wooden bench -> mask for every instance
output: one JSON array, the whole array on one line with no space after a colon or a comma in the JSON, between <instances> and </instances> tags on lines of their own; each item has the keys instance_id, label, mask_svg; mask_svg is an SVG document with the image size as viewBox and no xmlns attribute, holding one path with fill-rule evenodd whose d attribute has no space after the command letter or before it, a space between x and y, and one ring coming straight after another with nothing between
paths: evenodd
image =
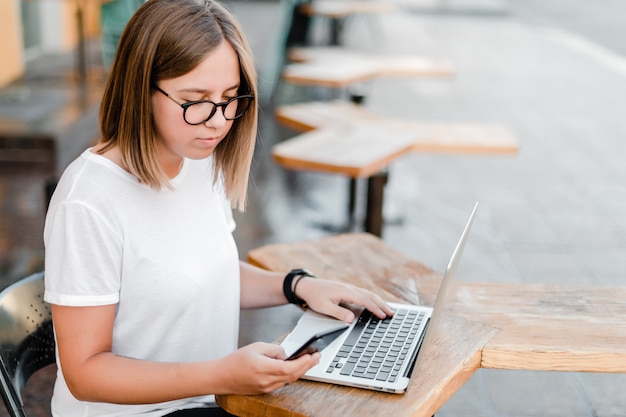
<instances>
[{"instance_id":1,"label":"wooden bench","mask_svg":"<svg viewBox=\"0 0 626 417\"><path fill-rule=\"evenodd\" d=\"M251 396L233 395L217 395L217 402L230 413L251 417L282 415L318 417L333 415L348 417L365 417L387 415L397 417L430 417L480 368L558 371L626 373L626 327L623 322L626 311L626 288L571 285L540 285L455 282L451 289L440 329L432 346L425 346L420 355L426 355L413 372L414 378L406 394L395 395L307 381L298 381L268 394ZM316 240L269 245L249 251L248 258L250 262L265 269L282 272L297 267L304 267L325 278L351 283L374 291L386 300L432 305L439 286L441 275L387 245L379 239L369 234L345 234ZM283 323L283 332L290 331Z\"/></svg>"},{"instance_id":2,"label":"wooden bench","mask_svg":"<svg viewBox=\"0 0 626 417\"><path fill-rule=\"evenodd\" d=\"M356 104L340 101L304 103L277 107L275 113L277 120L288 127L306 132L273 146L272 156L279 165L292 170L305 170L344 175L352 179L367 178L368 182L366 209L365 230L379 236L382 232L383 189L388 175L386 169L396 158L411 152L435 152L481 154L515 154L518 150L518 140L506 129L497 125L447 124L404 121L378 115ZM354 207L355 183L350 181L350 217Z\"/></svg>"}]
</instances>

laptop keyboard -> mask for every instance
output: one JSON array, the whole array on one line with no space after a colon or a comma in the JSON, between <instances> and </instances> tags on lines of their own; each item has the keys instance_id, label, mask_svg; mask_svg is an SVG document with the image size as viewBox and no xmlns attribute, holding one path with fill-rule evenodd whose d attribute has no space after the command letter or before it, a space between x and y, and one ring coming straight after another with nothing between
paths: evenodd
<instances>
[{"instance_id":1,"label":"laptop keyboard","mask_svg":"<svg viewBox=\"0 0 626 417\"><path fill-rule=\"evenodd\" d=\"M327 373L331 373L339 369L341 375L352 376L380 381L395 382L401 368L409 353L410 346L417 336L417 332L424 317L424 312L402 309L398 309L393 316L381 320L368 311L363 311L357 322L326 371Z\"/></svg>"}]
</instances>

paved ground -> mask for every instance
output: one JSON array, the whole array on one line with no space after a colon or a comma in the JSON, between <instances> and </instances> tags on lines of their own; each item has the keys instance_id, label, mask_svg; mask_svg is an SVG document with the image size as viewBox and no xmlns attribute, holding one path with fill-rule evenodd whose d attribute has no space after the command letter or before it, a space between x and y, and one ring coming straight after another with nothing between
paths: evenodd
<instances>
[{"instance_id":1,"label":"paved ground","mask_svg":"<svg viewBox=\"0 0 626 417\"><path fill-rule=\"evenodd\" d=\"M482 202L457 279L469 281L619 285L626 283L626 143L626 68L624 27L618 23L625 7L618 1L486 1L458 0L425 11L423 7L406 7L404 11L374 18L357 18L346 27L345 43L351 47L383 53L414 53L451 61L456 69L456 77L446 80L378 80L358 87L367 92L366 106L373 111L408 120L499 123L511 129L521 142L520 155L503 157L417 154L403 158L392 166L386 194L385 218L395 220L384 227L383 238L387 243L435 269L442 270L474 201ZM289 173L273 165L269 153L270 145L295 133L275 125L270 107L264 108L248 213L238 216L237 238L242 256L251 248L264 244L314 238L330 234L315 225L326 222L341 223L345 217L347 179L312 173ZM618 375L480 370L437 414L442 417L531 417L540 416L623 417L626 413L626 376ZM0 234L3 253L2 271L6 281L37 265L41 254L40 231L42 222L41 179L37 174L1 176L0 195L3 211ZM271 54L272 29L277 26L277 2L227 1L244 25L261 68ZM294 320L295 308L287 307L243 314L241 341L274 340L278 335L268 320ZM284 88L279 91L278 102L331 95L326 91ZM15 222L28 221L29 226L16 233ZM324 24L319 22L315 31L324 32Z\"/></svg>"}]
</instances>

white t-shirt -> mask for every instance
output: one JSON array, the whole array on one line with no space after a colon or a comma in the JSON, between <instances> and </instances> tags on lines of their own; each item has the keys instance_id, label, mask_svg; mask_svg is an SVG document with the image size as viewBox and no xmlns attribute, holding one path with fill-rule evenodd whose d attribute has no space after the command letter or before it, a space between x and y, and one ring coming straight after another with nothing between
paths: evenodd
<instances>
[{"instance_id":1,"label":"white t-shirt","mask_svg":"<svg viewBox=\"0 0 626 417\"><path fill-rule=\"evenodd\" d=\"M92 306L118 304L113 333L113 353L137 359L163 362L200 361L223 357L237 348L240 290L238 251L232 235L235 225L221 180L214 187L212 158L197 161L186 159L178 176L171 180L172 189L153 190L108 159L87 150L67 168L59 182L48 211L44 233L45 249L45 300L50 303L68 306ZM121 405L78 401L71 395L60 368L52 399L53 416L160 416L178 409L202 406L214 402L213 396L184 399L161 404Z\"/></svg>"}]
</instances>

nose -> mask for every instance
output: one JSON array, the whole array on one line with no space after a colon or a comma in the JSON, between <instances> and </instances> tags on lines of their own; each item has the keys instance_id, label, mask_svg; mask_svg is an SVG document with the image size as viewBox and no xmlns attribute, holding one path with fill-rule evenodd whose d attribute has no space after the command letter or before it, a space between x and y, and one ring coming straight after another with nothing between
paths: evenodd
<instances>
[{"instance_id":1,"label":"nose","mask_svg":"<svg viewBox=\"0 0 626 417\"><path fill-rule=\"evenodd\" d=\"M217 109L212 117L204 123L205 126L210 128L214 128L218 129L224 127L229 121L225 119L224 113L223 111L223 107L221 107Z\"/></svg>"}]
</instances>

